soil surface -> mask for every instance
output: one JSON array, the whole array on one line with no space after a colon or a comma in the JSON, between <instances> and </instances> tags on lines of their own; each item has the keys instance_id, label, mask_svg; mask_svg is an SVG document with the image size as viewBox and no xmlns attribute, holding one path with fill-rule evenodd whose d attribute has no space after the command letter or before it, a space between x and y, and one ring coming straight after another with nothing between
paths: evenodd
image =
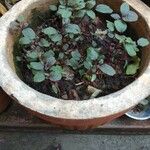
<instances>
[{"instance_id":1,"label":"soil surface","mask_svg":"<svg viewBox=\"0 0 150 150\"><path fill-rule=\"evenodd\" d=\"M106 28L106 23L105 25L106 20L97 17L97 19L92 23L87 17L83 17L85 18L75 20L74 23L78 24L80 27L84 36L83 41L79 41L75 47L73 42L69 42L70 49L77 48L83 56L86 54L85 50L89 45L90 47L93 40L101 47L101 54L105 56L104 63L106 63L113 67L116 71L116 74L114 76L110 76L100 71L97 72L97 76L96 80L92 82L84 78L81 78L79 74L75 70L71 70L74 72L74 76L73 80L68 80L62 79L56 83L60 91L58 94L55 94L52 89L53 82L49 80L45 80L45 81L41 83L37 83L33 82L33 76L32 71L28 69L27 64L28 63L24 56L25 56L25 52L29 50L30 48L36 45L32 45L23 49L19 49L19 45L17 48L20 52L19 51L19 56L24 59L17 64L20 73L19 74L23 81L31 87L38 91L48 95L63 99L85 100L90 98L90 94L87 92L87 88L89 85L93 87L102 91L97 97L103 96L117 91L123 88L129 84L134 81L136 76L127 76L125 73L125 66L126 60L130 63L131 59L126 52L121 44L117 41L107 36L104 39L96 38L92 35L90 31L96 31L96 29L101 29L103 32ZM44 35L39 32L40 29L45 28L49 26L53 27L60 31L64 30L63 29L62 24L60 19L53 14L53 15L38 16L38 22L32 22L32 26L34 30L39 37L44 37ZM62 46L55 46L55 48L61 50L64 44L68 43L67 38L63 38ZM64 65L65 60L61 61L61 65ZM46 47L44 51L47 51ZM36 23L38 25L36 28Z\"/></svg>"}]
</instances>

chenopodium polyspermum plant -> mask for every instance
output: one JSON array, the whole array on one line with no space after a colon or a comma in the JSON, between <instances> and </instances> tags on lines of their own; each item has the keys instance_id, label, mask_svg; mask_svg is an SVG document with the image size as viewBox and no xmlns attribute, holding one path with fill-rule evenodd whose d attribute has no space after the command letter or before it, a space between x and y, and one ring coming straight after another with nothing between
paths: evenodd
<instances>
[{"instance_id":1,"label":"chenopodium polyspermum plant","mask_svg":"<svg viewBox=\"0 0 150 150\"><path fill-rule=\"evenodd\" d=\"M77 18L82 18L86 15L92 21L96 19L96 12L99 13L108 14L113 18L110 20L106 20L107 29L104 31L97 29L95 33L91 33L95 36L100 36L100 38L104 38L100 34L106 35L122 44L126 53L133 59L132 63L125 62L126 75L135 75L140 65L140 59L137 55L140 47L146 47L149 43L148 39L142 37L135 41L130 37L129 37L124 34L128 29L128 22L134 22L138 20L138 15L133 10L132 11L127 3L123 3L120 8L120 13L116 13L108 6L104 4L100 4L96 5L96 0L59 0L59 5L50 5L49 7L50 11L54 12L56 16L60 18L62 22L62 31L50 26L41 29L40 33L44 34L44 38L40 38L36 32L31 28L27 27L22 30L22 34L19 43L24 47L30 46L30 50L26 52L26 58L28 62L28 68L32 71L33 75L33 82L42 82L47 79L56 82L63 78L66 80L72 80L74 77L74 75L77 71L81 77L84 77L92 82L97 78L97 70L98 70L109 76L112 76L116 74L116 72L114 68L108 64L104 63L105 56L100 53L101 47L93 41L90 46L85 49L85 55L81 54L80 50L76 48L74 49L70 49L70 42L74 45L78 44L79 40L81 43L84 38L82 31L79 25L71 22ZM63 39L67 39L68 43L63 43Z\"/></svg>"}]
</instances>

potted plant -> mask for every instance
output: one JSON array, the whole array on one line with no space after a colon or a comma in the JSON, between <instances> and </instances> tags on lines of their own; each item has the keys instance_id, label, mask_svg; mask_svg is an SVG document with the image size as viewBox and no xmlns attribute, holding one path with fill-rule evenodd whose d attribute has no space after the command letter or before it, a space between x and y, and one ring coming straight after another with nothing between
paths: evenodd
<instances>
[{"instance_id":1,"label":"potted plant","mask_svg":"<svg viewBox=\"0 0 150 150\"><path fill-rule=\"evenodd\" d=\"M21 104L28 108L34 113L40 117L51 122L68 128L81 129L91 128L109 121L121 115L131 108L148 95L150 91L148 73L149 56L148 52L149 48L149 24L144 19L148 20L149 12L149 8L139 1L132 1L126 0L126 2L119 0L114 4L113 1L108 0L104 1L97 1L91 0L87 1L81 0L74 1L70 0L66 1L52 2L48 0L41 1L37 0L33 2L29 0L25 3L21 1L5 16L1 20L0 25L0 29L3 34L0 38L1 39L0 52L0 62L2 66L0 71L1 85L4 90ZM9 19L5 22L5 17ZM144 24L146 28L141 28ZM18 11L20 6L22 10ZM138 10L139 6L140 12Z\"/></svg>"}]
</instances>

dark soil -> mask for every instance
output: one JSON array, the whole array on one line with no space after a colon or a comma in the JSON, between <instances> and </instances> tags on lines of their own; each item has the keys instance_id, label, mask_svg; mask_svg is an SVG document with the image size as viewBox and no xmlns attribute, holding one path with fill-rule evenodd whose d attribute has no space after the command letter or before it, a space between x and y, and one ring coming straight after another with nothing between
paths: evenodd
<instances>
[{"instance_id":1,"label":"dark soil","mask_svg":"<svg viewBox=\"0 0 150 150\"><path fill-rule=\"evenodd\" d=\"M97 97L103 96L117 91L123 88L129 84L134 80L136 76L128 76L125 74L125 70L124 66L127 59L130 63L130 58L123 48L123 46L118 43L119 42L111 39L112 38L107 37L102 40L98 38L93 39L93 35L91 35L90 31L96 31L97 27L98 28L103 30L106 29L105 21L103 19L97 18L95 22L93 23L86 17L85 17L81 20L82 19L75 20L74 24L75 23L79 25L85 37L83 41L78 43L76 47L80 52L83 56L84 55L86 54L85 49L89 46L91 46L92 39L93 40L99 45L102 47L101 52L106 57L105 62L106 63L110 65L115 69L117 73L113 76L109 76L101 72L97 72L97 79L93 82L87 80L83 78L80 78L79 74L74 71L75 75L74 79L72 80L65 80L63 79L58 82L57 83L60 91L59 94L55 94L52 89L51 87L52 83L53 82L49 80L45 80L45 81L41 83L37 83L33 82L33 75L31 71L27 68L27 63L26 59L25 59L17 64L18 68L19 68L20 76L25 83L36 90L45 94L64 99L68 99L81 100L88 99L91 97L90 96L87 92L87 86L90 85L98 89L102 90L102 94L101 92ZM51 26L59 30L63 30L62 25L62 24L59 18L54 15L49 16L49 15L42 17L40 15L38 21L38 26L36 27L37 22L32 22L32 26L33 26L37 34L39 29ZM19 54L23 59L24 57L25 53L30 47L25 48L27 49L21 49L16 44L16 48L20 51ZM67 39L65 37L63 40L63 44L67 43ZM74 47L73 42L68 45L72 48ZM59 46L56 46L56 48L61 50L62 46L63 45ZM42 35L37 35L41 37L44 35L40 34ZM43 17L48 17L46 19ZM62 66L64 62L62 61ZM31 45L31 47L33 46L35 45ZM80 83L80 85L77 84Z\"/></svg>"}]
</instances>

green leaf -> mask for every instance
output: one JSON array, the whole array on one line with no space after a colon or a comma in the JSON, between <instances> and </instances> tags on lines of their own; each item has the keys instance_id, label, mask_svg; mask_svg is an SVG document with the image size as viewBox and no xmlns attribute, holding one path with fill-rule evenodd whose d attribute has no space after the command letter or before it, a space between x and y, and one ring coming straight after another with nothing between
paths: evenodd
<instances>
[{"instance_id":1,"label":"green leaf","mask_svg":"<svg viewBox=\"0 0 150 150\"><path fill-rule=\"evenodd\" d=\"M76 4L75 10L80 10L84 8L85 8L85 4L84 0L79 0L80 2L77 6Z\"/></svg>"},{"instance_id":2,"label":"green leaf","mask_svg":"<svg viewBox=\"0 0 150 150\"><path fill-rule=\"evenodd\" d=\"M50 70L51 71L50 74L50 80L53 81L57 81L61 80L63 71L62 67L58 65L54 66L52 66Z\"/></svg>"},{"instance_id":3,"label":"green leaf","mask_svg":"<svg viewBox=\"0 0 150 150\"><path fill-rule=\"evenodd\" d=\"M86 10L79 10L76 12L75 13L74 17L83 18L86 12Z\"/></svg>"},{"instance_id":4,"label":"green leaf","mask_svg":"<svg viewBox=\"0 0 150 150\"><path fill-rule=\"evenodd\" d=\"M98 53L93 47L89 47L87 50L87 58L91 59L92 60L96 60L98 57Z\"/></svg>"},{"instance_id":5,"label":"green leaf","mask_svg":"<svg viewBox=\"0 0 150 150\"><path fill-rule=\"evenodd\" d=\"M84 67L89 70L90 69L94 66L93 65L91 61L87 59L86 60L85 62L84 60Z\"/></svg>"},{"instance_id":6,"label":"green leaf","mask_svg":"<svg viewBox=\"0 0 150 150\"><path fill-rule=\"evenodd\" d=\"M115 29L114 23L107 20L106 19L107 24L107 28L111 31L113 32Z\"/></svg>"},{"instance_id":7,"label":"green leaf","mask_svg":"<svg viewBox=\"0 0 150 150\"><path fill-rule=\"evenodd\" d=\"M46 58L47 58L51 56L54 56L56 54L51 50L50 50L46 52L42 55Z\"/></svg>"},{"instance_id":8,"label":"green leaf","mask_svg":"<svg viewBox=\"0 0 150 150\"><path fill-rule=\"evenodd\" d=\"M129 5L125 2L121 5L120 10L123 16L128 14L128 13L130 10Z\"/></svg>"},{"instance_id":9,"label":"green leaf","mask_svg":"<svg viewBox=\"0 0 150 150\"><path fill-rule=\"evenodd\" d=\"M139 69L140 64L140 60L137 56L136 59L135 58L134 63L128 65L126 71L127 76L128 75L132 75L136 74L138 69Z\"/></svg>"},{"instance_id":10,"label":"green leaf","mask_svg":"<svg viewBox=\"0 0 150 150\"><path fill-rule=\"evenodd\" d=\"M127 15L122 17L123 20L127 22L134 22L138 20L138 15L133 11L129 11Z\"/></svg>"},{"instance_id":11,"label":"green leaf","mask_svg":"<svg viewBox=\"0 0 150 150\"><path fill-rule=\"evenodd\" d=\"M115 20L114 23L117 30L117 31L122 33L126 31L127 27L127 24L121 20Z\"/></svg>"},{"instance_id":12,"label":"green leaf","mask_svg":"<svg viewBox=\"0 0 150 150\"><path fill-rule=\"evenodd\" d=\"M80 76L83 76L85 74L85 70L84 69L80 69L79 72Z\"/></svg>"},{"instance_id":13,"label":"green leaf","mask_svg":"<svg viewBox=\"0 0 150 150\"><path fill-rule=\"evenodd\" d=\"M56 62L56 60L54 56L50 56L46 58L46 64L51 66L55 64Z\"/></svg>"},{"instance_id":14,"label":"green leaf","mask_svg":"<svg viewBox=\"0 0 150 150\"><path fill-rule=\"evenodd\" d=\"M96 1L94 0L90 0L86 2L86 7L87 9L91 9L96 5Z\"/></svg>"},{"instance_id":15,"label":"green leaf","mask_svg":"<svg viewBox=\"0 0 150 150\"><path fill-rule=\"evenodd\" d=\"M70 39L73 39L75 35L73 33L69 33L69 35L68 35Z\"/></svg>"},{"instance_id":16,"label":"green leaf","mask_svg":"<svg viewBox=\"0 0 150 150\"><path fill-rule=\"evenodd\" d=\"M27 37L23 37L19 39L19 44L24 45L25 45L29 44L33 41Z\"/></svg>"},{"instance_id":17,"label":"green leaf","mask_svg":"<svg viewBox=\"0 0 150 150\"><path fill-rule=\"evenodd\" d=\"M81 55L78 50L74 50L76 51L72 51L71 54L71 55L73 58L74 59L78 61L80 60L81 56Z\"/></svg>"},{"instance_id":18,"label":"green leaf","mask_svg":"<svg viewBox=\"0 0 150 150\"><path fill-rule=\"evenodd\" d=\"M91 10L87 10L86 13L91 19L95 19L96 17L95 13L93 13L95 12Z\"/></svg>"},{"instance_id":19,"label":"green leaf","mask_svg":"<svg viewBox=\"0 0 150 150\"><path fill-rule=\"evenodd\" d=\"M114 38L115 35L111 32L108 32L107 34L110 38Z\"/></svg>"},{"instance_id":20,"label":"green leaf","mask_svg":"<svg viewBox=\"0 0 150 150\"><path fill-rule=\"evenodd\" d=\"M108 64L104 64L100 66L99 65L99 69L104 73L110 76L114 76L116 73L117 72L113 69L115 68L113 68L109 65Z\"/></svg>"},{"instance_id":21,"label":"green leaf","mask_svg":"<svg viewBox=\"0 0 150 150\"><path fill-rule=\"evenodd\" d=\"M34 82L39 82L37 83L41 82L45 80L45 76L43 72L37 72L34 76Z\"/></svg>"},{"instance_id":22,"label":"green leaf","mask_svg":"<svg viewBox=\"0 0 150 150\"><path fill-rule=\"evenodd\" d=\"M65 26L65 30L67 33L80 34L81 32L81 31L80 27L76 24L68 24Z\"/></svg>"},{"instance_id":23,"label":"green leaf","mask_svg":"<svg viewBox=\"0 0 150 150\"><path fill-rule=\"evenodd\" d=\"M50 5L49 8L51 11L57 11L57 6L53 5Z\"/></svg>"},{"instance_id":24,"label":"green leaf","mask_svg":"<svg viewBox=\"0 0 150 150\"><path fill-rule=\"evenodd\" d=\"M62 18L70 18L72 14L71 8L65 7L67 6L60 5L57 12L60 16L61 15Z\"/></svg>"},{"instance_id":25,"label":"green leaf","mask_svg":"<svg viewBox=\"0 0 150 150\"><path fill-rule=\"evenodd\" d=\"M92 74L91 81L91 82L95 81L97 77L96 74Z\"/></svg>"},{"instance_id":26,"label":"green leaf","mask_svg":"<svg viewBox=\"0 0 150 150\"><path fill-rule=\"evenodd\" d=\"M78 62L79 61L73 58L72 57L69 61L69 65L74 69L77 69L79 64Z\"/></svg>"},{"instance_id":27,"label":"green leaf","mask_svg":"<svg viewBox=\"0 0 150 150\"><path fill-rule=\"evenodd\" d=\"M112 14L111 13L111 17L116 20L117 20L121 19L120 15L116 13Z\"/></svg>"},{"instance_id":28,"label":"green leaf","mask_svg":"<svg viewBox=\"0 0 150 150\"><path fill-rule=\"evenodd\" d=\"M115 34L115 38L120 41L118 42L120 43L124 43L125 39L126 41L126 36L122 35Z\"/></svg>"},{"instance_id":29,"label":"green leaf","mask_svg":"<svg viewBox=\"0 0 150 150\"><path fill-rule=\"evenodd\" d=\"M51 27L49 27L44 29L43 28L42 32L50 37L51 35L58 34L58 32L55 28Z\"/></svg>"},{"instance_id":30,"label":"green leaf","mask_svg":"<svg viewBox=\"0 0 150 150\"><path fill-rule=\"evenodd\" d=\"M136 74L136 73L139 68L140 67L134 64L131 64L127 66L126 73L128 75L132 75Z\"/></svg>"},{"instance_id":31,"label":"green leaf","mask_svg":"<svg viewBox=\"0 0 150 150\"><path fill-rule=\"evenodd\" d=\"M63 59L64 57L64 53L60 52L58 58L59 59Z\"/></svg>"},{"instance_id":32,"label":"green leaf","mask_svg":"<svg viewBox=\"0 0 150 150\"><path fill-rule=\"evenodd\" d=\"M43 38L42 37L39 43L40 46L43 47L49 47L50 45L50 43L46 40Z\"/></svg>"},{"instance_id":33,"label":"green leaf","mask_svg":"<svg viewBox=\"0 0 150 150\"><path fill-rule=\"evenodd\" d=\"M144 38L140 38L140 40L139 38L137 42L139 46L144 47L149 45L149 43L148 39Z\"/></svg>"},{"instance_id":34,"label":"green leaf","mask_svg":"<svg viewBox=\"0 0 150 150\"><path fill-rule=\"evenodd\" d=\"M125 43L124 46L125 49L129 55L129 56L133 57L136 56L135 46L134 45L129 43Z\"/></svg>"},{"instance_id":35,"label":"green leaf","mask_svg":"<svg viewBox=\"0 0 150 150\"><path fill-rule=\"evenodd\" d=\"M38 57L38 52L36 51L31 51L33 52L30 51L28 52L27 53L27 57L33 59L37 59Z\"/></svg>"},{"instance_id":36,"label":"green leaf","mask_svg":"<svg viewBox=\"0 0 150 150\"><path fill-rule=\"evenodd\" d=\"M135 44L135 43L130 37L126 37L125 41L126 43Z\"/></svg>"},{"instance_id":37,"label":"green leaf","mask_svg":"<svg viewBox=\"0 0 150 150\"><path fill-rule=\"evenodd\" d=\"M69 44L64 44L63 46L63 50L65 50L65 51L69 48Z\"/></svg>"},{"instance_id":38,"label":"green leaf","mask_svg":"<svg viewBox=\"0 0 150 150\"><path fill-rule=\"evenodd\" d=\"M54 52L51 50L48 51L43 54L43 60L46 64L47 66L48 64L48 68L49 67L55 64L56 62L56 60L54 56Z\"/></svg>"},{"instance_id":39,"label":"green leaf","mask_svg":"<svg viewBox=\"0 0 150 150\"><path fill-rule=\"evenodd\" d=\"M96 11L102 13L111 14L113 11L110 7L104 4L100 4L96 6Z\"/></svg>"},{"instance_id":40,"label":"green leaf","mask_svg":"<svg viewBox=\"0 0 150 150\"><path fill-rule=\"evenodd\" d=\"M51 35L50 39L54 42L58 42L62 40L62 35L60 34L53 34L55 35Z\"/></svg>"},{"instance_id":41,"label":"green leaf","mask_svg":"<svg viewBox=\"0 0 150 150\"><path fill-rule=\"evenodd\" d=\"M31 62L30 65L31 68L37 70L43 70L44 69L44 65L40 62Z\"/></svg>"},{"instance_id":42,"label":"green leaf","mask_svg":"<svg viewBox=\"0 0 150 150\"><path fill-rule=\"evenodd\" d=\"M29 38L31 40L35 39L36 37L36 35L34 31L30 28L26 28L22 30L22 35L23 33L24 37Z\"/></svg>"}]
</instances>

